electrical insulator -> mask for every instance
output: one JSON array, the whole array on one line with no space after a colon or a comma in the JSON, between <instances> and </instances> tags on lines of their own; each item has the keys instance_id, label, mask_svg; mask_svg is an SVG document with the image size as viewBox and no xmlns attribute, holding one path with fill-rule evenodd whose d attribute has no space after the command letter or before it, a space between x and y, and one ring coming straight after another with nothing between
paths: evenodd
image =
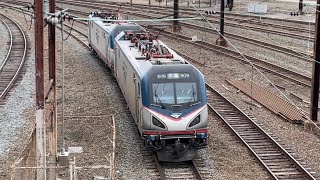
<instances>
[{"instance_id":1,"label":"electrical insulator","mask_svg":"<svg viewBox=\"0 0 320 180\"><path fill-rule=\"evenodd\" d=\"M34 9L34 5L30 3L28 3L26 7L28 10L33 9Z\"/></svg>"},{"instance_id":2,"label":"electrical insulator","mask_svg":"<svg viewBox=\"0 0 320 180\"><path fill-rule=\"evenodd\" d=\"M46 16L46 22L54 25L58 24L59 21L57 17L48 16L47 18Z\"/></svg>"}]
</instances>

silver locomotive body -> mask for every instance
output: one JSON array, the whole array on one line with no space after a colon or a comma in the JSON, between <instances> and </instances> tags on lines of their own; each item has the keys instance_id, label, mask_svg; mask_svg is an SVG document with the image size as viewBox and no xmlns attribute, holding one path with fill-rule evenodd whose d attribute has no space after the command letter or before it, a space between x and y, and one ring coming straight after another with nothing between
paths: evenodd
<instances>
[{"instance_id":1,"label":"silver locomotive body","mask_svg":"<svg viewBox=\"0 0 320 180\"><path fill-rule=\"evenodd\" d=\"M91 47L97 54L109 67L112 71L126 100L128 106L138 127L140 134L144 141L146 146L154 150L157 154L160 161L183 161L193 159L197 153L197 149L205 148L207 145L207 138L208 112L206 102L206 98L205 81L203 75L193 66L159 40L157 36L145 31L142 27L136 24L126 22L120 23L105 22L105 19L95 15L90 17L96 19L88 23L89 31L89 42Z\"/></svg>"}]
</instances>

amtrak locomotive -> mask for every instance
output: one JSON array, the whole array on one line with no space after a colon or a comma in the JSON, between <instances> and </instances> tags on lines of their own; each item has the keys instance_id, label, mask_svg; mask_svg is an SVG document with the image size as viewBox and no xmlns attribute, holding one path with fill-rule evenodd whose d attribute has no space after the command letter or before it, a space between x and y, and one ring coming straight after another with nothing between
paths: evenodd
<instances>
[{"instance_id":1,"label":"amtrak locomotive","mask_svg":"<svg viewBox=\"0 0 320 180\"><path fill-rule=\"evenodd\" d=\"M94 12L89 17L93 20L88 22L89 32L89 43L94 52L109 66L119 85L136 124L143 139L146 147L153 149L156 153L160 161L169 161L174 162L190 160L196 157L198 149L207 147L207 137L208 114L206 102L206 93L204 76L193 66L158 39L158 36L153 35L137 24L128 22L112 21L113 20L120 20L118 14L112 13L100 13Z\"/></svg>"}]
</instances>

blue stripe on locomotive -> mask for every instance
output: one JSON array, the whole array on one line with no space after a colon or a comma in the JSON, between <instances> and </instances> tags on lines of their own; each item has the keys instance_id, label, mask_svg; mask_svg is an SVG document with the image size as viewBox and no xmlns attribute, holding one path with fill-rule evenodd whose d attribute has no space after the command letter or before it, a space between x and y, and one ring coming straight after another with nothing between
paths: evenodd
<instances>
[{"instance_id":1,"label":"blue stripe on locomotive","mask_svg":"<svg viewBox=\"0 0 320 180\"><path fill-rule=\"evenodd\" d=\"M173 111L172 110L164 109L149 105L151 104L150 93L151 89L149 89L149 78L148 73L146 73L141 80L141 88L142 102L143 106L144 106L155 111L167 116L168 116L172 115ZM193 106L189 108L185 108L179 111L181 114L180 118L196 110L200 107L204 106L206 103L206 95L205 80L202 74L197 70L196 70L199 81L200 87L201 99L201 103L197 105Z\"/></svg>"}]
</instances>

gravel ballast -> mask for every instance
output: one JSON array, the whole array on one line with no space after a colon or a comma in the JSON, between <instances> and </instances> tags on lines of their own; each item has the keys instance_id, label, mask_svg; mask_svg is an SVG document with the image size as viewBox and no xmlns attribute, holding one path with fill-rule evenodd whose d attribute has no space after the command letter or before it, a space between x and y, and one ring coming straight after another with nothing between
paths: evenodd
<instances>
[{"instance_id":1,"label":"gravel ballast","mask_svg":"<svg viewBox=\"0 0 320 180\"><path fill-rule=\"evenodd\" d=\"M33 112L35 103L34 94L35 87L34 76L34 54L31 50L30 54L25 63L24 68L26 71L20 83L16 87L11 90L11 95L6 99L6 104L0 107L1 120L0 121L0 175L0 179L8 177L5 171L7 167L5 165L12 163L20 154L24 146L27 142L32 130L34 126L34 116ZM22 19L22 14L16 13L14 19L20 23L23 29L27 32L26 27L22 21L18 21ZM2 40L7 40L7 35L6 30L2 29L4 33L0 33L0 36L3 36ZM4 13L4 9L0 9L0 12ZM32 34L28 39L32 39ZM3 57L3 53L2 52L0 56Z\"/></svg>"},{"instance_id":2,"label":"gravel ballast","mask_svg":"<svg viewBox=\"0 0 320 180\"><path fill-rule=\"evenodd\" d=\"M86 50L71 38L66 43L66 57L68 61L66 67L66 104L65 114L69 116L66 120L67 124L66 142L67 146L81 146L85 149L82 157L76 154L79 165L92 164L104 164L107 158L105 153L100 153L110 150L110 146L98 147L108 140L104 137L98 136L104 133L109 136L110 132L105 132L103 128L97 129L102 121L107 119L111 114L115 114L117 133L117 178L122 179L149 179L137 145L134 139L137 133L132 126L132 121L130 116L125 115L126 109L124 103L120 101L122 95L116 84L103 64L85 52ZM254 71L252 75L252 68L229 58L202 50L200 55L199 49L186 44L182 45L171 39L160 36L170 46L181 49L195 57L200 57L199 61L206 62L206 67L197 66L205 75L207 82L216 88L244 111L254 115L259 123L269 132L273 133L279 140L294 152L296 157L307 163L315 172L320 172L320 165L318 161L320 157L318 150L320 146L319 137L311 133L306 132L301 125L294 125L284 121L264 108L260 108L247 104L250 99L225 82L225 78L237 79L254 77L254 82L267 87L269 83ZM214 115L210 114L210 145L206 151L207 159L207 165L216 179L268 179L269 177L241 143L234 137L228 133ZM270 74L269 78L302 96L309 98L309 90ZM288 60L284 57L268 51L259 51L259 56L264 57L271 55L274 62L281 61L281 64L286 66L293 63L293 59ZM271 40L291 45L305 47L305 43L276 36ZM88 118L70 118L74 116L84 116L102 113L103 117L94 119ZM242 51L246 49L257 52L252 46L236 42ZM300 69L296 66L287 66L309 74L310 65ZM226 29L232 31L244 33L246 31L234 28ZM32 109L33 102L26 106ZM257 33L257 37L266 35ZM18 140L13 144L22 144ZM23 127L23 123L18 122L19 126ZM18 139L18 135L14 135L14 139ZM59 103L59 110L61 105L61 97ZM23 120L24 117L16 116ZM24 96L17 99L24 99ZM30 115L31 110L27 110ZM6 113L10 113L10 109Z\"/></svg>"},{"instance_id":3,"label":"gravel ballast","mask_svg":"<svg viewBox=\"0 0 320 180\"><path fill-rule=\"evenodd\" d=\"M3 63L8 51L9 46L5 45L10 42L9 35L9 33L7 27L1 20L0 23L0 46L1 44L0 49L0 67L2 63ZM1 7L0 10L1 12Z\"/></svg>"}]
</instances>

